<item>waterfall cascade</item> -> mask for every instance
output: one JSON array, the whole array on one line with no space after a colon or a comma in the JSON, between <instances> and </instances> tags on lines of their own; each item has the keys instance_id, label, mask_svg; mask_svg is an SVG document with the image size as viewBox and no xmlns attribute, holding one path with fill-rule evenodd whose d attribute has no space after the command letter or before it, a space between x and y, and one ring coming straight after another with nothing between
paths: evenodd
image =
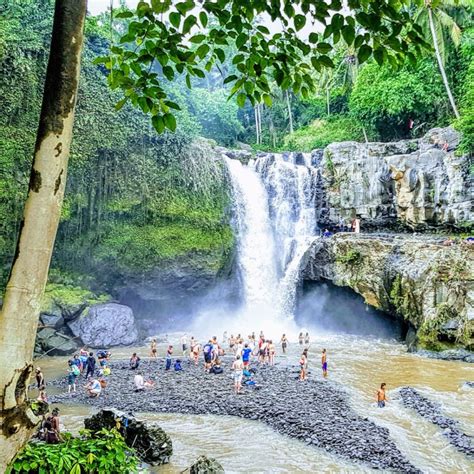
<instances>
[{"instance_id":1,"label":"waterfall cascade","mask_svg":"<svg viewBox=\"0 0 474 474\"><path fill-rule=\"evenodd\" d=\"M302 257L317 233L316 209L316 183L318 170L311 165L311 155L291 154L267 154L250 161L249 166L243 166L239 161L226 159L233 186L238 245L238 266L244 295L244 313L248 313L263 326L266 321L274 323L276 319L287 322L292 319L297 289L300 263Z\"/></svg>"}]
</instances>

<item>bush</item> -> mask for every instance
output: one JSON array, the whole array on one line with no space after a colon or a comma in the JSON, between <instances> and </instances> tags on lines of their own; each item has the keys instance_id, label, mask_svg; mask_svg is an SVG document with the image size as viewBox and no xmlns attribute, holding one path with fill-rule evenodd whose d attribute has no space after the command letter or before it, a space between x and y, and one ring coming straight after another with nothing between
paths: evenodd
<instances>
[{"instance_id":1,"label":"bush","mask_svg":"<svg viewBox=\"0 0 474 474\"><path fill-rule=\"evenodd\" d=\"M87 430L82 431L80 437L73 437L68 433L62 434L64 442L58 444L30 443L19 453L9 472L14 472L46 474L50 473L61 474L65 473L72 474L112 473L119 474L126 474L137 471L138 460L133 450L126 445L122 436L115 430L108 430L104 429L93 435Z\"/></svg>"},{"instance_id":2,"label":"bush","mask_svg":"<svg viewBox=\"0 0 474 474\"><path fill-rule=\"evenodd\" d=\"M364 137L362 127L360 123L347 115L340 115L325 119L317 119L309 125L298 130L292 134L287 135L284 141L286 149L293 151L299 151L308 152L318 148L322 148L334 142L349 141L363 141Z\"/></svg>"}]
</instances>

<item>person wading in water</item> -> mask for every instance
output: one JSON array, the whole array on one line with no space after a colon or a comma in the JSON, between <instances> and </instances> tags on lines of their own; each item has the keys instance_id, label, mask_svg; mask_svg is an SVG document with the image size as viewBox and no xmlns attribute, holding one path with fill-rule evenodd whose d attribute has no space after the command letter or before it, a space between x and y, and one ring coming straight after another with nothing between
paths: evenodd
<instances>
[{"instance_id":1,"label":"person wading in water","mask_svg":"<svg viewBox=\"0 0 474 474\"><path fill-rule=\"evenodd\" d=\"M321 359L323 375L325 377L327 377L328 374L327 369L327 356L326 349L323 349L322 351L322 355Z\"/></svg>"},{"instance_id":2,"label":"person wading in water","mask_svg":"<svg viewBox=\"0 0 474 474\"><path fill-rule=\"evenodd\" d=\"M388 401L385 390L386 390L386 383L382 383L379 390L377 392L377 404L379 408L381 408L385 407L386 403L386 401Z\"/></svg>"},{"instance_id":3,"label":"person wading in water","mask_svg":"<svg viewBox=\"0 0 474 474\"><path fill-rule=\"evenodd\" d=\"M282 349L283 354L286 354L287 344L288 346L288 340L285 334L283 334L281 339L281 343Z\"/></svg>"}]
</instances>

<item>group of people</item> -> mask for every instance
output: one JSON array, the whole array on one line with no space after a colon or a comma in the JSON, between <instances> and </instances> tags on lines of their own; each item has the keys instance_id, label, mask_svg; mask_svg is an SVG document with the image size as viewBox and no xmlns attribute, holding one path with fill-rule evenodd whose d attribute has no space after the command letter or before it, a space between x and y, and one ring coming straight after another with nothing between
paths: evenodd
<instances>
[{"instance_id":1,"label":"group of people","mask_svg":"<svg viewBox=\"0 0 474 474\"><path fill-rule=\"evenodd\" d=\"M109 364L111 355L110 351L100 350L96 352L97 359L92 351L87 351L84 347L79 354L75 354L68 362L68 393L76 392L77 379L83 374L86 380L85 389L90 397L98 397L107 384L106 378L111 374L110 364Z\"/></svg>"}]
</instances>

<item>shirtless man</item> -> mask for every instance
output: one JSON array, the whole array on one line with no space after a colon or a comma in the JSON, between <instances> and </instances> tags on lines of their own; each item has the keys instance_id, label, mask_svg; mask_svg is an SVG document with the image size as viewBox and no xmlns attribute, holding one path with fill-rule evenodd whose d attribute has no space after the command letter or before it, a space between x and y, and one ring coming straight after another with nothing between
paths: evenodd
<instances>
[{"instance_id":1,"label":"shirtless man","mask_svg":"<svg viewBox=\"0 0 474 474\"><path fill-rule=\"evenodd\" d=\"M288 346L288 340L286 336L286 334L283 334L281 338L281 343L283 354L286 354L287 344Z\"/></svg>"},{"instance_id":2,"label":"shirtless man","mask_svg":"<svg viewBox=\"0 0 474 474\"><path fill-rule=\"evenodd\" d=\"M381 408L385 407L386 403L386 401L388 401L385 390L386 386L386 383L382 383L379 390L377 392L377 404L379 408Z\"/></svg>"},{"instance_id":3,"label":"shirtless man","mask_svg":"<svg viewBox=\"0 0 474 474\"><path fill-rule=\"evenodd\" d=\"M198 343L200 342L195 342L193 346L192 352L192 356L194 361L195 366L199 365L198 364L198 361L201 348L201 345Z\"/></svg>"},{"instance_id":4,"label":"shirtless man","mask_svg":"<svg viewBox=\"0 0 474 474\"><path fill-rule=\"evenodd\" d=\"M299 376L300 381L302 381L307 380L307 376L308 358L308 350L309 349L305 348L302 354L299 362L300 364L300 378Z\"/></svg>"},{"instance_id":5,"label":"shirtless man","mask_svg":"<svg viewBox=\"0 0 474 474\"><path fill-rule=\"evenodd\" d=\"M237 354L235 360L232 365L232 369L234 370L234 389L236 394L240 393L243 375L243 363L239 354Z\"/></svg>"},{"instance_id":6,"label":"shirtless man","mask_svg":"<svg viewBox=\"0 0 474 474\"><path fill-rule=\"evenodd\" d=\"M325 377L327 377L328 374L327 369L327 356L326 349L323 349L322 351L322 355L321 359L323 375Z\"/></svg>"}]
</instances>

